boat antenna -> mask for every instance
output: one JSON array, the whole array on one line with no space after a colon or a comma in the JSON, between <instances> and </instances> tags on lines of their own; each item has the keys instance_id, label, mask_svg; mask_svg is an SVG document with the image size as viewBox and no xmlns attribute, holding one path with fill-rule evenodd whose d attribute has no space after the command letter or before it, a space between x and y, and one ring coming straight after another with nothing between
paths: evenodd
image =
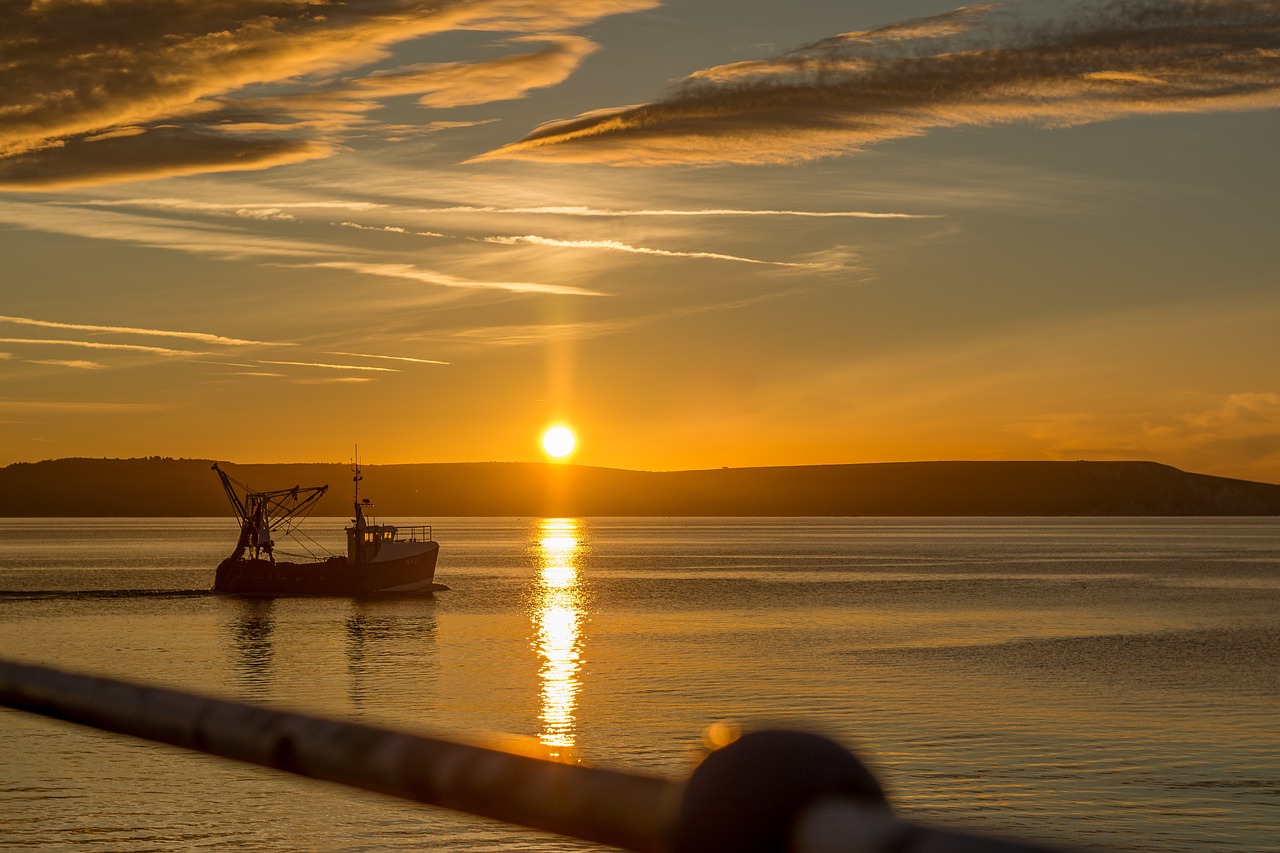
<instances>
[{"instance_id":1,"label":"boat antenna","mask_svg":"<svg viewBox=\"0 0 1280 853\"><path fill-rule=\"evenodd\" d=\"M359 485L363 478L360 468L358 458L358 445L356 445L352 470L353 472L353 482L355 485L355 502L359 504Z\"/></svg>"}]
</instances>

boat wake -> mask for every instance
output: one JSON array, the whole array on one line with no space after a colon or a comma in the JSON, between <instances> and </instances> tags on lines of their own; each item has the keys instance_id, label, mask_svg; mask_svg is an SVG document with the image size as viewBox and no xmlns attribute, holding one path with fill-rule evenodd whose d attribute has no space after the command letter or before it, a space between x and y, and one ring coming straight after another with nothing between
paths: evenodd
<instances>
[{"instance_id":1,"label":"boat wake","mask_svg":"<svg viewBox=\"0 0 1280 853\"><path fill-rule=\"evenodd\" d=\"M218 594L209 589L187 590L127 589L104 589L102 590L0 590L0 601L46 600L57 599L86 600L147 598L195 598L212 596Z\"/></svg>"},{"instance_id":2,"label":"boat wake","mask_svg":"<svg viewBox=\"0 0 1280 853\"><path fill-rule=\"evenodd\" d=\"M103 600L126 599L191 599L211 597L228 597L227 593L208 589L182 590L126 589L82 590L0 590L0 603L7 602L53 600ZM433 582L429 587L409 593L399 593L396 598L430 598L437 592L451 590L447 584ZM353 596L359 598L386 598L386 595L372 594L367 596ZM236 598L243 597L232 593L229 597ZM352 596L330 596L348 598ZM276 597L272 596L250 596L255 597Z\"/></svg>"}]
</instances>

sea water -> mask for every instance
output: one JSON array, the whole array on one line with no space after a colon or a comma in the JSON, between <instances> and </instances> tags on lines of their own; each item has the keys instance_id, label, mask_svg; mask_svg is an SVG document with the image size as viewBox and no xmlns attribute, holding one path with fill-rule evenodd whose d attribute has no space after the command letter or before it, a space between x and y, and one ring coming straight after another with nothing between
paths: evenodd
<instances>
[{"instance_id":1,"label":"sea water","mask_svg":"<svg viewBox=\"0 0 1280 853\"><path fill-rule=\"evenodd\" d=\"M846 745L871 766L903 817L1066 845L1154 851L1280 850L1280 519L683 519L402 519L402 523L433 523L442 550L436 579L451 589L408 600L240 599L209 593L214 567L230 550L236 530L223 519L0 519L0 656L475 741L521 735L566 760L673 776L689 772L709 725L728 719L747 729L780 725L820 732ZM0 711L0 848L38 850L580 850L589 845L11 711ZM339 548L342 520L312 522L312 539Z\"/></svg>"}]
</instances>

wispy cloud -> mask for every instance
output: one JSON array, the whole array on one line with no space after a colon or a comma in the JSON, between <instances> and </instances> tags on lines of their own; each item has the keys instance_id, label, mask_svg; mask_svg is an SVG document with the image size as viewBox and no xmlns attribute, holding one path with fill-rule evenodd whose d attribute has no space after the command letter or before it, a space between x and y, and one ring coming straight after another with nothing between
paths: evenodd
<instances>
[{"instance_id":1,"label":"wispy cloud","mask_svg":"<svg viewBox=\"0 0 1280 853\"><path fill-rule=\"evenodd\" d=\"M643 323L640 318L630 319L606 320L558 324L540 324L500 325L458 330L452 333L451 337L468 343L502 347L516 347L594 338L613 334L631 329Z\"/></svg>"},{"instance_id":2,"label":"wispy cloud","mask_svg":"<svg viewBox=\"0 0 1280 853\"><path fill-rule=\"evenodd\" d=\"M336 151L334 144L313 140L263 138L249 139L220 134L212 130L196 130L157 125L142 135L108 138L104 141L64 138L43 147L27 146L5 156L0 152L0 191L58 190L139 180L180 177L211 172L254 171L329 157Z\"/></svg>"},{"instance_id":3,"label":"wispy cloud","mask_svg":"<svg viewBox=\"0 0 1280 853\"><path fill-rule=\"evenodd\" d=\"M438 238L443 238L448 236L442 233L431 231L414 231L404 227L392 225L376 226L366 225L350 221L343 221L335 224L341 227L364 231L370 231L402 234L412 236L418 236Z\"/></svg>"},{"instance_id":4,"label":"wispy cloud","mask_svg":"<svg viewBox=\"0 0 1280 853\"><path fill-rule=\"evenodd\" d=\"M476 158L549 160L634 165L792 162L851 152L887 140L921 135L937 128L1025 123L1054 127L1144 114L1280 107L1280 4L1269 0L1118 0L1075 4L1057 20L1038 23L987 4L875 30L841 34L778 57L709 68L687 77L668 98L646 104L597 111L541 126L522 139Z\"/></svg>"},{"instance_id":5,"label":"wispy cloud","mask_svg":"<svg viewBox=\"0 0 1280 853\"><path fill-rule=\"evenodd\" d=\"M64 346L94 349L144 353L166 356L182 356L209 355L210 353L142 345L56 339L32 339L5 337L0 337L0 343L33 345L40 346Z\"/></svg>"},{"instance_id":6,"label":"wispy cloud","mask_svg":"<svg viewBox=\"0 0 1280 853\"><path fill-rule=\"evenodd\" d=\"M330 210L369 211L384 207L381 203L352 201L315 201L277 200L266 202L227 203L169 197L155 198L97 199L78 200L72 203L54 202L54 204L71 205L85 207L132 207L188 213L243 217L254 219L282 218L277 214L292 211Z\"/></svg>"},{"instance_id":7,"label":"wispy cloud","mask_svg":"<svg viewBox=\"0 0 1280 853\"><path fill-rule=\"evenodd\" d=\"M335 351L325 353L327 354L348 357L378 359L420 364L439 365L447 365L451 363L444 361L411 357L381 355Z\"/></svg>"},{"instance_id":8,"label":"wispy cloud","mask_svg":"<svg viewBox=\"0 0 1280 853\"><path fill-rule=\"evenodd\" d=\"M1179 464L1196 469L1218 470L1229 475L1247 476L1247 471L1265 468L1280 472L1280 394L1268 391L1237 392L1192 411L1174 415L1169 409L1119 414L1101 414L1093 412L1060 412L1047 414L1012 427L1045 444L1047 454L1055 458L1154 458L1179 460Z\"/></svg>"},{"instance_id":9,"label":"wispy cloud","mask_svg":"<svg viewBox=\"0 0 1280 853\"><path fill-rule=\"evenodd\" d=\"M82 401L48 401L8 400L0 399L0 413L23 414L124 414L157 411L163 407L153 404Z\"/></svg>"},{"instance_id":10,"label":"wispy cloud","mask_svg":"<svg viewBox=\"0 0 1280 853\"><path fill-rule=\"evenodd\" d=\"M392 58L391 45L428 35L463 30L535 36L566 32L606 16L652 8L659 0L477 0L444 4L422 0L372 0L368 2L249 0L164 5L163 10L131 0L100 0L90 3L33 2L0 4L0 88L8 105L0 115L0 189L48 189L217 171L259 169L328 156L338 150L343 133L377 124L368 115L382 105L380 98L417 92L430 104L473 103L559 82L595 47L589 41L569 36L543 37L548 48L470 67L377 68Z\"/></svg>"},{"instance_id":11,"label":"wispy cloud","mask_svg":"<svg viewBox=\"0 0 1280 853\"><path fill-rule=\"evenodd\" d=\"M1208 432L1228 431L1233 432L1263 430L1270 434L1280 434L1280 394L1273 392L1241 392L1228 395L1221 405L1207 410L1185 414L1181 420L1192 429Z\"/></svg>"},{"instance_id":12,"label":"wispy cloud","mask_svg":"<svg viewBox=\"0 0 1280 853\"><path fill-rule=\"evenodd\" d=\"M724 216L783 216L829 218L897 219L912 219L939 218L932 214L855 211L813 211L793 210L708 208L704 209L649 209L597 208L582 206L551 206L511 207L459 205L455 206L415 209L419 213L539 214L590 217L669 217L686 216L701 217Z\"/></svg>"},{"instance_id":13,"label":"wispy cloud","mask_svg":"<svg viewBox=\"0 0 1280 853\"><path fill-rule=\"evenodd\" d=\"M614 240L562 240L532 235L522 236L493 236L481 238L485 242L506 245L533 245L560 248L598 250L603 250L635 254L650 255L678 258L707 259L795 268L824 269L829 267L821 263L769 261L719 253L700 251L675 251L633 246Z\"/></svg>"},{"instance_id":14,"label":"wispy cloud","mask_svg":"<svg viewBox=\"0 0 1280 853\"><path fill-rule=\"evenodd\" d=\"M27 363L87 370L95 370L100 369L104 366L96 362L84 360L33 359L29 359Z\"/></svg>"},{"instance_id":15,"label":"wispy cloud","mask_svg":"<svg viewBox=\"0 0 1280 853\"><path fill-rule=\"evenodd\" d=\"M403 263L373 263L350 261L333 261L310 264L309 267L342 269L373 276L401 279L451 288L479 290L499 290L517 293L533 293L563 295L600 296L605 294L597 291L565 285L553 285L527 282L491 281L468 279Z\"/></svg>"},{"instance_id":16,"label":"wispy cloud","mask_svg":"<svg viewBox=\"0 0 1280 853\"><path fill-rule=\"evenodd\" d=\"M515 293L562 295L604 295L597 291L572 286L513 281L476 280L407 264L385 261L386 255L336 243L301 240L257 230L247 231L214 223L177 219L160 221L153 217L109 210L87 210L72 206L12 202L0 204L0 222L23 228L126 243L213 257L225 260L248 259L287 267L343 269L366 275L409 280L455 290L500 290ZM410 232L424 236L444 236L429 232ZM248 341L253 344L266 345L271 342Z\"/></svg>"},{"instance_id":17,"label":"wispy cloud","mask_svg":"<svg viewBox=\"0 0 1280 853\"><path fill-rule=\"evenodd\" d=\"M191 340L203 343L227 346L295 346L291 343L269 342L232 338L208 333L150 329L135 327L84 324L49 321L5 315L0 315L0 321L13 324L65 330L153 337L170 337Z\"/></svg>"},{"instance_id":18,"label":"wispy cloud","mask_svg":"<svg viewBox=\"0 0 1280 853\"><path fill-rule=\"evenodd\" d=\"M347 370L369 372L395 373L400 371L393 368L388 368L368 366L312 362L261 360L261 364L281 366L290 366L340 370Z\"/></svg>"},{"instance_id":19,"label":"wispy cloud","mask_svg":"<svg viewBox=\"0 0 1280 853\"><path fill-rule=\"evenodd\" d=\"M113 210L87 210L74 207L15 202L0 203L0 222L23 229L112 241L225 259L300 257L342 257L351 252L331 243L303 240L266 233L260 230L246 231L227 225L171 219L162 221L154 217Z\"/></svg>"},{"instance_id":20,"label":"wispy cloud","mask_svg":"<svg viewBox=\"0 0 1280 853\"><path fill-rule=\"evenodd\" d=\"M250 377L263 378L285 378L288 374L276 372L262 371L237 371L215 375L222 376Z\"/></svg>"},{"instance_id":21,"label":"wispy cloud","mask_svg":"<svg viewBox=\"0 0 1280 853\"><path fill-rule=\"evenodd\" d=\"M395 143L428 136L447 130L467 128L494 123L496 119L468 121L435 121L418 124L381 124L366 130L356 130L348 133L349 137L376 136L386 142Z\"/></svg>"},{"instance_id":22,"label":"wispy cloud","mask_svg":"<svg viewBox=\"0 0 1280 853\"><path fill-rule=\"evenodd\" d=\"M529 91L552 86L564 81L598 46L588 39L574 36L533 36L513 39L513 43L548 42L549 46L539 51L509 55L493 60L423 64L372 74L351 84L352 91L379 98L401 95L420 95L416 102L423 106L440 108L489 103L525 97Z\"/></svg>"},{"instance_id":23,"label":"wispy cloud","mask_svg":"<svg viewBox=\"0 0 1280 853\"><path fill-rule=\"evenodd\" d=\"M791 295L786 291L775 291L728 301L685 306L631 317L582 321L571 323L502 325L461 329L440 333L460 342L499 347L517 347L602 337L669 322L675 319L709 313L726 311L776 300Z\"/></svg>"}]
</instances>

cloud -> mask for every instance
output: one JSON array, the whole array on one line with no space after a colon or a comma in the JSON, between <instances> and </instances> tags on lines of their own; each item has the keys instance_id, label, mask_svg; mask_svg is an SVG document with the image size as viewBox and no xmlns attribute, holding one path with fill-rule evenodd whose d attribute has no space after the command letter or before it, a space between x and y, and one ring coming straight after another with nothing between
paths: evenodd
<instances>
[{"instance_id":1,"label":"cloud","mask_svg":"<svg viewBox=\"0 0 1280 853\"><path fill-rule=\"evenodd\" d=\"M225 260L251 258L286 267L343 269L362 274L411 280L457 290L501 290L516 293L596 296L605 294L584 288L517 281L475 280L402 263L387 262L365 250L334 244L277 237L261 231L248 232L213 224L176 220L159 221L155 218L112 211L83 210L71 205L56 204L0 203L0 224L89 238L112 240L168 250L215 257ZM228 204L224 210L205 211L201 203L182 201L192 212L218 212L241 209L246 205ZM430 232L406 232L430 237L443 236ZM261 346L269 342L252 341Z\"/></svg>"},{"instance_id":2,"label":"cloud","mask_svg":"<svg viewBox=\"0 0 1280 853\"><path fill-rule=\"evenodd\" d=\"M438 238L447 237L443 233L431 231L412 231L404 227L391 225L379 226L371 226L349 221L333 223L341 227L365 231L383 232Z\"/></svg>"},{"instance_id":3,"label":"cloud","mask_svg":"<svg viewBox=\"0 0 1280 853\"><path fill-rule=\"evenodd\" d=\"M639 319L586 321L560 324L537 324L494 326L459 330L452 333L453 338L463 342L502 347L518 347L601 337L632 329L645 321Z\"/></svg>"},{"instance_id":4,"label":"cloud","mask_svg":"<svg viewBox=\"0 0 1280 853\"><path fill-rule=\"evenodd\" d=\"M215 375L222 376L252 377L259 378L285 378L288 374L274 372L260 371L238 371Z\"/></svg>"},{"instance_id":5,"label":"cloud","mask_svg":"<svg viewBox=\"0 0 1280 853\"><path fill-rule=\"evenodd\" d=\"M311 201L275 200L268 202L222 203L190 199L161 197L156 198L104 199L77 200L73 205L87 207L135 207L189 213L244 217L254 219L268 219L273 217L266 214L297 210L332 210L371 211L385 206L379 203L352 201Z\"/></svg>"},{"instance_id":6,"label":"cloud","mask_svg":"<svg viewBox=\"0 0 1280 853\"><path fill-rule=\"evenodd\" d=\"M138 135L112 138L107 142L69 139L57 145L0 158L0 190L49 190L198 174L214 171L243 171L264 169L331 156L333 146L319 141L263 138L238 138L200 129L157 127Z\"/></svg>"},{"instance_id":7,"label":"cloud","mask_svg":"<svg viewBox=\"0 0 1280 853\"><path fill-rule=\"evenodd\" d=\"M788 296L787 292L777 291L728 301L683 306L653 313L622 318L566 323L509 325L467 328L443 332L459 342L499 347L517 347L602 337L632 331L642 327L659 326L681 318L710 313L719 313L775 300Z\"/></svg>"},{"instance_id":8,"label":"cloud","mask_svg":"<svg viewBox=\"0 0 1280 853\"><path fill-rule=\"evenodd\" d=\"M473 159L519 159L635 165L788 163L848 153L888 140L921 135L938 128L1026 123L1056 127L1144 114L1280 107L1280 3L1269 0L1124 0L1077 4L1057 19L1039 23L983 5L866 32L843 34L774 58L709 68L687 77L668 98L646 104L597 111L543 125L520 140Z\"/></svg>"},{"instance_id":9,"label":"cloud","mask_svg":"<svg viewBox=\"0 0 1280 853\"><path fill-rule=\"evenodd\" d=\"M401 372L396 369L379 367L325 363L290 361L279 361L261 360L260 364L280 366L292 366L339 370L348 370L370 372Z\"/></svg>"},{"instance_id":10,"label":"cloud","mask_svg":"<svg viewBox=\"0 0 1280 853\"><path fill-rule=\"evenodd\" d=\"M342 269L368 275L403 279L451 288L466 289L501 290L518 293L535 293L563 295L602 296L601 292L571 286L542 284L529 282L489 281L468 279L403 263L374 263L347 261L316 262L308 267Z\"/></svg>"},{"instance_id":11,"label":"cloud","mask_svg":"<svg viewBox=\"0 0 1280 853\"><path fill-rule=\"evenodd\" d=\"M326 354L349 357L379 359L398 361L410 363L437 365L448 365L449 362L437 360L416 358L412 357L379 355L359 353L343 352L330 352Z\"/></svg>"},{"instance_id":12,"label":"cloud","mask_svg":"<svg viewBox=\"0 0 1280 853\"><path fill-rule=\"evenodd\" d=\"M473 102L498 91L504 60L463 67L419 66L385 72L381 83L361 86L391 55L392 45L432 34L468 29L542 36L550 48L509 58L507 74L529 73L530 89L562 80L594 46L585 39L556 35L607 16L653 8L659 0L473 0L441 3L424 0L229 0L156 4L131 0L96 0L92 2L0 3L0 93L0 189L48 189L215 171L258 169L331 155L345 132L375 124L368 116L392 90L394 77L407 86L412 79L429 103Z\"/></svg>"},{"instance_id":13,"label":"cloud","mask_svg":"<svg viewBox=\"0 0 1280 853\"><path fill-rule=\"evenodd\" d=\"M515 38L514 42L545 41L551 43L544 50L505 56L494 60L413 65L390 72L375 73L352 84L352 91L379 98L401 95L420 95L416 102L423 106L441 108L480 104L523 98L531 90L552 86L564 81L586 57L599 48L595 43L585 38L572 36Z\"/></svg>"},{"instance_id":14,"label":"cloud","mask_svg":"<svg viewBox=\"0 0 1280 853\"><path fill-rule=\"evenodd\" d=\"M160 410L160 406L152 404L80 401L38 401L6 400L0 399L0 413L29 414L108 414L150 412Z\"/></svg>"},{"instance_id":15,"label":"cloud","mask_svg":"<svg viewBox=\"0 0 1280 853\"><path fill-rule=\"evenodd\" d=\"M771 261L749 258L719 253L699 251L674 251L634 246L613 240L562 240L532 235L521 236L493 236L481 238L483 242L507 245L533 245L560 248L600 250L669 257L700 259L708 259L795 268L822 269L830 268L826 264Z\"/></svg>"},{"instance_id":16,"label":"cloud","mask_svg":"<svg viewBox=\"0 0 1280 853\"><path fill-rule=\"evenodd\" d=\"M1193 411L1178 413L1169 409L1112 415L1078 412L1049 413L1013 427L1044 444L1047 454L1056 458L1140 458L1171 459L1185 468L1216 471L1228 476L1249 476L1248 472L1267 468L1280 473L1280 394L1273 392L1238 392Z\"/></svg>"},{"instance_id":17,"label":"cloud","mask_svg":"<svg viewBox=\"0 0 1280 853\"><path fill-rule=\"evenodd\" d=\"M260 230L248 231L217 225L171 219L163 221L153 217L113 211L84 210L69 206L14 202L0 203L0 222L16 227L83 238L100 239L228 259L266 257L332 257L346 254L346 250L330 243L314 242L272 236Z\"/></svg>"},{"instance_id":18,"label":"cloud","mask_svg":"<svg viewBox=\"0 0 1280 853\"><path fill-rule=\"evenodd\" d=\"M258 341L232 338L206 333L151 329L133 327L80 324L40 320L4 315L0 315L0 321L13 324L65 330L134 335L153 337L172 337L225 346L293 346L296 344Z\"/></svg>"},{"instance_id":19,"label":"cloud","mask_svg":"<svg viewBox=\"0 0 1280 853\"><path fill-rule=\"evenodd\" d=\"M82 341L58 339L32 339L5 337L0 337L0 343L33 345L40 346L65 346L94 349L144 353L166 356L178 356L209 355L209 353L142 345L124 344L90 341Z\"/></svg>"},{"instance_id":20,"label":"cloud","mask_svg":"<svg viewBox=\"0 0 1280 853\"><path fill-rule=\"evenodd\" d=\"M829 218L904 219L940 218L931 214L853 211L808 211L792 210L711 208L703 209L651 209L595 208L583 206L556 206L510 207L460 205L434 208L419 208L412 212L421 213L474 213L497 214L540 214L591 217L602 217L757 216L783 216Z\"/></svg>"},{"instance_id":21,"label":"cloud","mask_svg":"<svg viewBox=\"0 0 1280 853\"><path fill-rule=\"evenodd\" d=\"M103 365L99 363L85 360L32 359L27 362L33 364L65 367L70 368L92 370L102 369Z\"/></svg>"},{"instance_id":22,"label":"cloud","mask_svg":"<svg viewBox=\"0 0 1280 853\"><path fill-rule=\"evenodd\" d=\"M434 121L416 125L406 124L380 124L364 133L356 132L347 134L349 136L369 136L376 135L385 141L393 143L426 136L446 130L473 127L494 123L498 119L486 119L469 121Z\"/></svg>"}]
</instances>

